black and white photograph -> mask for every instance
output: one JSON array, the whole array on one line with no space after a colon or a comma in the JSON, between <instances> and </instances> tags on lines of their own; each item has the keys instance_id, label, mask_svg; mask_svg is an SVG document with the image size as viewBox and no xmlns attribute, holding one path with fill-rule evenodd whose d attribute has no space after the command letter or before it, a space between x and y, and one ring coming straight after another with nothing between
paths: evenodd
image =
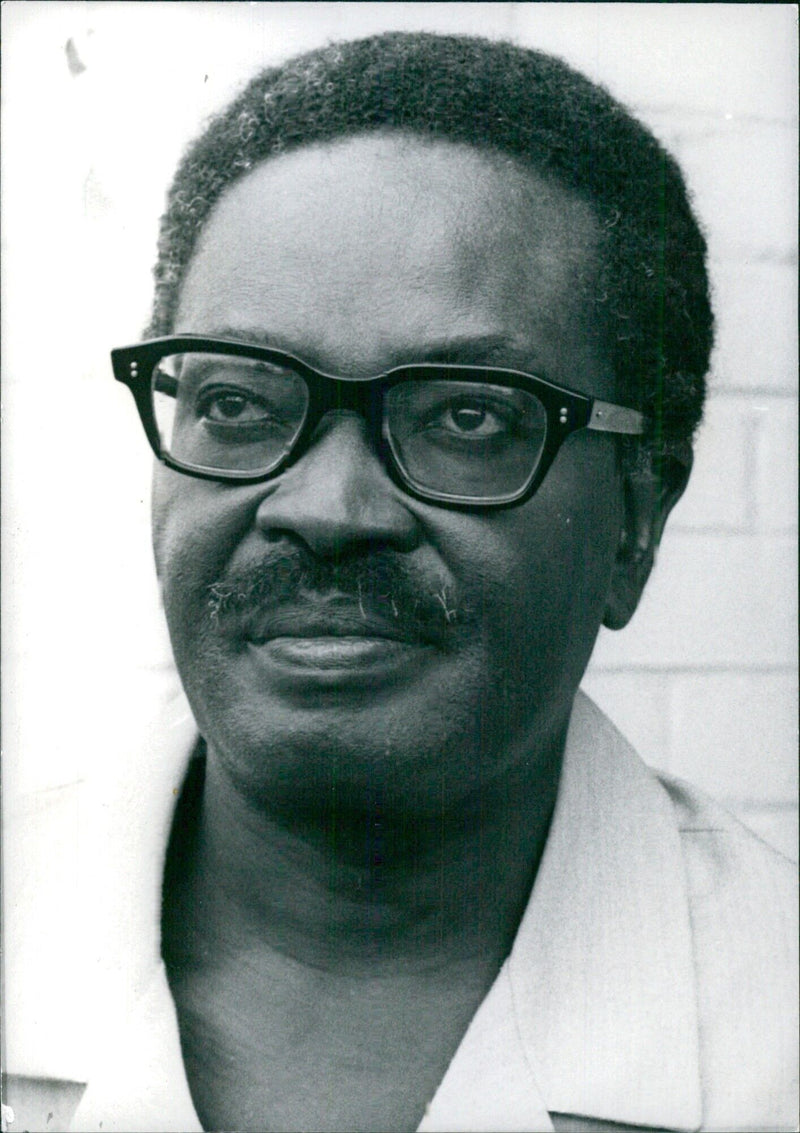
<instances>
[{"instance_id":1,"label":"black and white photograph","mask_svg":"<svg viewBox=\"0 0 800 1133\"><path fill-rule=\"evenodd\" d=\"M2 4L2 1133L341 1133L786 1132L798 1129L798 905L797 420L798 6L786 4L642 3L6 2Z\"/></svg>"}]
</instances>

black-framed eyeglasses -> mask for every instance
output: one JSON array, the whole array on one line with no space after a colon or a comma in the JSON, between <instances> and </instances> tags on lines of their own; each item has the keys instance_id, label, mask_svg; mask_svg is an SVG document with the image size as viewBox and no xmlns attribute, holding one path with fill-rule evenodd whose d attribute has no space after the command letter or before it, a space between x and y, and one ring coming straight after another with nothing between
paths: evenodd
<instances>
[{"instance_id":1,"label":"black-framed eyeglasses","mask_svg":"<svg viewBox=\"0 0 800 1133\"><path fill-rule=\"evenodd\" d=\"M277 476L305 452L322 417L330 411L349 410L362 414L380 456L395 482L417 498L445 505L472 507L504 507L524 501L539 487L566 436L582 428L614 434L642 435L646 420L639 411L601 401L526 373L488 366L424 363L403 365L367 379L327 375L284 351L223 339L180 334L114 350L111 356L115 377L131 389L150 445L160 461L178 472L210 480L251 485Z\"/></svg>"}]
</instances>

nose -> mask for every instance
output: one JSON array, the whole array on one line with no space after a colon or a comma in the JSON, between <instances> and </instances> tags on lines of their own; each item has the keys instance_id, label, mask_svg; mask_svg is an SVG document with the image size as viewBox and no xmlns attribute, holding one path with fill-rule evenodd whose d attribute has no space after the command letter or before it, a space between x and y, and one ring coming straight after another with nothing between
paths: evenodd
<instances>
[{"instance_id":1,"label":"nose","mask_svg":"<svg viewBox=\"0 0 800 1133\"><path fill-rule=\"evenodd\" d=\"M316 555L329 557L370 546L388 546L396 550L411 550L418 541L417 522L400 491L392 482L369 441L365 421L357 413L337 411L327 414L320 423L310 446L297 461L267 486L256 515L256 526L270 541L286 537L302 540Z\"/></svg>"}]
</instances>

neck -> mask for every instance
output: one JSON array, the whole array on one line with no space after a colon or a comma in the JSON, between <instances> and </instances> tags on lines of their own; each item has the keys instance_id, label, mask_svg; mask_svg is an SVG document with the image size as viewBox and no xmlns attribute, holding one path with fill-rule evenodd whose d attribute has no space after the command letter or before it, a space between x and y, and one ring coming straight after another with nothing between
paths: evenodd
<instances>
[{"instance_id":1,"label":"neck","mask_svg":"<svg viewBox=\"0 0 800 1133\"><path fill-rule=\"evenodd\" d=\"M389 796L376 781L346 805L331 793L314 808L307 804L275 814L243 797L210 750L199 810L193 820L192 837L177 849L173 838L165 892L165 949L192 959L199 944L205 956L209 946L228 953L266 947L302 965L345 975L411 975L461 964L481 964L496 970L508 953L531 888L545 842L554 803L567 724L548 741L507 762L503 769L481 779L479 789L449 798L443 789L435 807L426 810Z\"/></svg>"}]
</instances>

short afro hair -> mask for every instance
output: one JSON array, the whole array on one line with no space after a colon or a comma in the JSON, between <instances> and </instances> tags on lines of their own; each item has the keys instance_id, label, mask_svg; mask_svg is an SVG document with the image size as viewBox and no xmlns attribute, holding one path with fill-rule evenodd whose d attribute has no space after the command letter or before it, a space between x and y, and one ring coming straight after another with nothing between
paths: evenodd
<instances>
[{"instance_id":1,"label":"short afro hair","mask_svg":"<svg viewBox=\"0 0 800 1133\"><path fill-rule=\"evenodd\" d=\"M611 348L618 398L643 410L651 421L649 441L661 454L683 449L700 421L713 334L704 237L694 216L679 166L650 132L602 88L554 57L505 42L469 37L397 32L327 46L261 72L226 109L214 117L183 157L169 192L159 237L155 298L148 334L163 335L171 332L182 283L199 234L221 194L262 160L295 148L371 131L397 130L509 155L590 202L604 238L603 281L597 297L611 326Z\"/></svg>"}]
</instances>

